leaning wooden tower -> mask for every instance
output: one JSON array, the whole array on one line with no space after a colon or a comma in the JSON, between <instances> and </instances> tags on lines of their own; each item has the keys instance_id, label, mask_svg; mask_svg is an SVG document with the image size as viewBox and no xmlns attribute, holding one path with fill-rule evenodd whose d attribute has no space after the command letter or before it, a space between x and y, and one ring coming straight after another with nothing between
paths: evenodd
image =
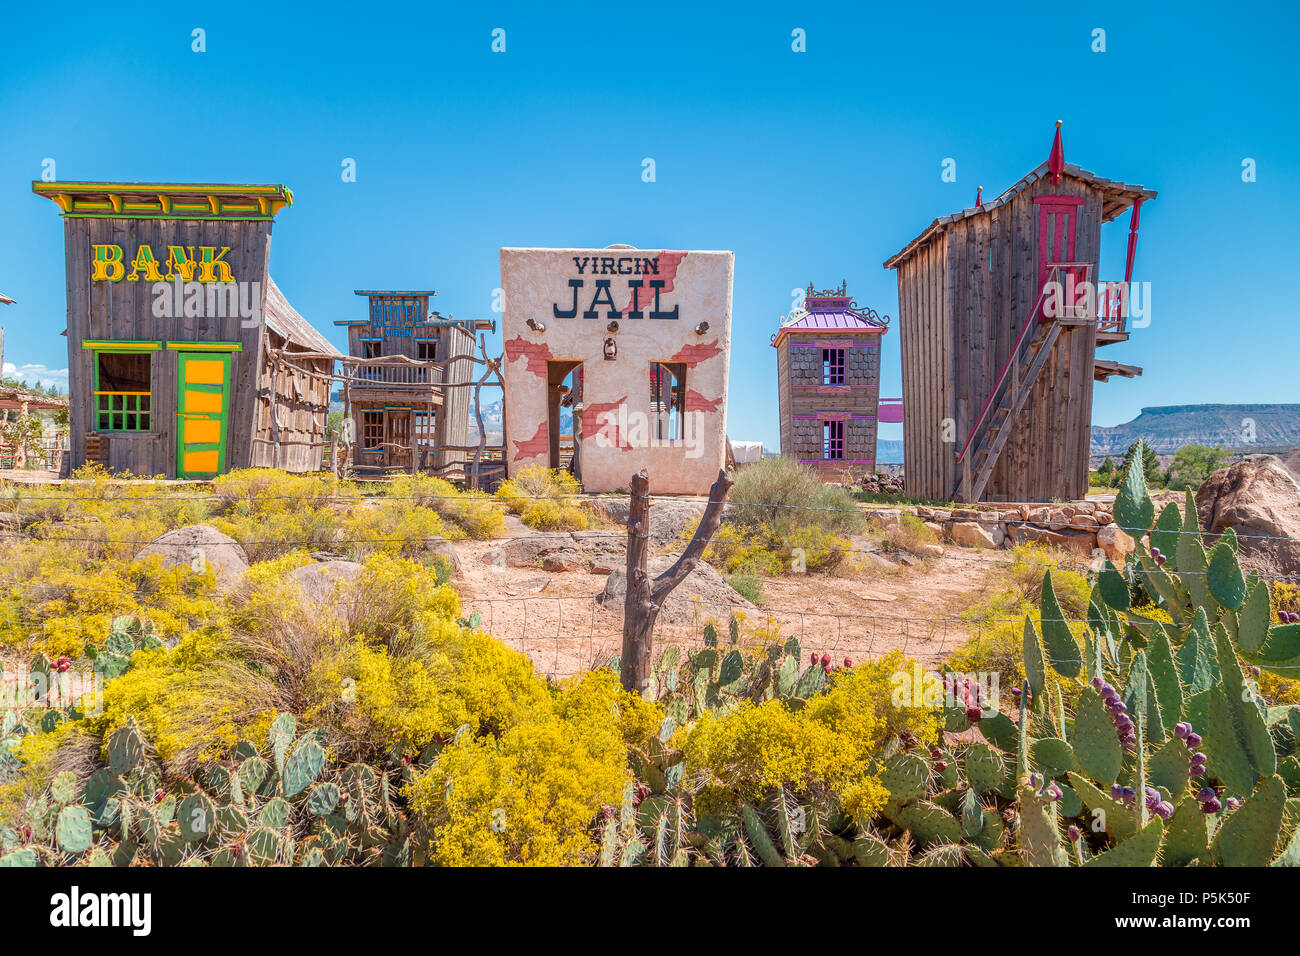
<instances>
[{"instance_id":1,"label":"leaning wooden tower","mask_svg":"<svg viewBox=\"0 0 1300 956\"><path fill-rule=\"evenodd\" d=\"M1117 374L1133 378L1141 368L1096 359L1097 347L1129 338L1125 324L1140 205L1157 194L1152 190L1109 180L1065 162L1059 121L1049 159L993 200L937 220L883 265L897 270L904 401L904 468L906 496L933 500L1040 501L1080 498L1087 493L1093 383ZM1125 276L1123 282L1099 282L1100 226L1132 208Z\"/></svg>"}]
</instances>

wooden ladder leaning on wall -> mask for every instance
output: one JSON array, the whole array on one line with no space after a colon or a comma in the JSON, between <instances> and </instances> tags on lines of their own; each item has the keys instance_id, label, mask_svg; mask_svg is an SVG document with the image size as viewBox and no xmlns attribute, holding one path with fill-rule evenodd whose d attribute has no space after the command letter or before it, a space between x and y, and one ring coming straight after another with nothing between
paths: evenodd
<instances>
[{"instance_id":1,"label":"wooden ladder leaning on wall","mask_svg":"<svg viewBox=\"0 0 1300 956\"><path fill-rule=\"evenodd\" d=\"M1040 320L1046 294L1053 282L1062 283L1062 269L1078 274L1086 281L1092 267L1087 263L1061 263L1052 265L1048 276L987 400L956 457L962 470L953 494L953 500L972 503L980 500L1018 417L1026 404L1040 374L1052 352L1062 327L1095 321L1095 317L1077 314L1074 306L1067 306L1064 315ZM988 422L977 444L973 441L984 422Z\"/></svg>"}]
</instances>

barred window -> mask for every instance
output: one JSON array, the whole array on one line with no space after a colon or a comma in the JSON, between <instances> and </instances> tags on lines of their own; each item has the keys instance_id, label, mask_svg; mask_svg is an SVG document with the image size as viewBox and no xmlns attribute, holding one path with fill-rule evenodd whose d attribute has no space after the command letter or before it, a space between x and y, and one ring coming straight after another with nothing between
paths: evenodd
<instances>
[{"instance_id":1,"label":"barred window","mask_svg":"<svg viewBox=\"0 0 1300 956\"><path fill-rule=\"evenodd\" d=\"M150 431L151 424L151 352L110 352L96 352L95 396L95 430L135 432Z\"/></svg>"}]
</instances>

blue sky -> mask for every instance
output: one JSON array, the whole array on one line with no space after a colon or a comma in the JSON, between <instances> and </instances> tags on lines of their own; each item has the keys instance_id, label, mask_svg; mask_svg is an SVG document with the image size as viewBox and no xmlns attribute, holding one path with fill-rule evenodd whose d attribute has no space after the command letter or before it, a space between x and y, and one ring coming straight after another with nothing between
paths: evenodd
<instances>
[{"instance_id":1,"label":"blue sky","mask_svg":"<svg viewBox=\"0 0 1300 956\"><path fill-rule=\"evenodd\" d=\"M0 73L0 289L19 302L3 309L7 365L66 370L63 233L55 205L29 192L49 157L59 179L285 183L296 198L275 224L270 271L297 309L340 345L344 339L332 321L364 316L356 288L435 288L442 313L490 319L500 246L602 246L620 241L645 248L728 249L736 252L730 421L731 437L778 445L774 353L768 342L797 287L847 283L860 303L897 317L897 279L880 265L935 218L971 205L978 185L990 198L1047 157L1055 119L1063 119L1066 159L1107 177L1156 188L1160 197L1144 207L1135 278L1152 282L1152 323L1102 355L1146 368L1143 378L1096 386L1094 423L1126 422L1144 405L1300 401L1293 359L1300 351L1300 326L1289 284L1300 247L1300 149L1295 110L1297 11L1292 3L1211 9L1115 3L1060 10L1044 5L754 3L737 13L703 4L313 4L309 14L269 3L222 5L220 14L152 7L138 18L65 3L56 19L32 4L0 13L7 42ZM1104 228L1101 278L1122 278L1127 216ZM901 395L897 329L885 336L882 395ZM940 181L943 159L956 159L957 182ZM207 53L190 50L195 27L206 30ZM341 181L343 159L356 160L357 182ZM495 28L505 29L506 53L490 50ZM656 160L656 182L641 181L645 157ZM791 51L794 29L805 30L807 52ZM1257 182L1241 181L1245 158L1256 162ZM1105 30L1106 52L1090 50L1097 28ZM882 426L881 438L901 437L900 426Z\"/></svg>"}]
</instances>

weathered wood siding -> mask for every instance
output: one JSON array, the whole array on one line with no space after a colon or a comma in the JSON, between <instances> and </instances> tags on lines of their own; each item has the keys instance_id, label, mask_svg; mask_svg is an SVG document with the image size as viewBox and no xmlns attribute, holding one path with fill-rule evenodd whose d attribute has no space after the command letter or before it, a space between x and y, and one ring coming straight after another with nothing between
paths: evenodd
<instances>
[{"instance_id":1,"label":"weathered wood siding","mask_svg":"<svg viewBox=\"0 0 1300 956\"><path fill-rule=\"evenodd\" d=\"M269 354L271 350L288 348L290 356L297 349L272 331L267 330L267 350L263 353L257 388L256 422L251 463L256 467L275 467L294 472L320 471L327 439L326 430L332 381L329 376L334 363L328 359L309 360L303 359L283 360L277 365Z\"/></svg>"},{"instance_id":2,"label":"weathered wood siding","mask_svg":"<svg viewBox=\"0 0 1300 956\"><path fill-rule=\"evenodd\" d=\"M1058 186L1040 178L1005 205L952 223L898 264L899 311L904 388L905 492L909 497L948 500L962 477L956 457L992 389L1018 335L1038 299L1039 216L1033 198L1047 193L1080 197L1074 261L1092 263L1091 280L1097 280L1103 195L1090 184L1067 175ZM982 498L991 501L1034 501L1077 498L1086 495L1096 333L1094 325L1065 326L995 466ZM971 444L972 455L984 429Z\"/></svg>"},{"instance_id":3,"label":"weathered wood siding","mask_svg":"<svg viewBox=\"0 0 1300 956\"><path fill-rule=\"evenodd\" d=\"M954 366L953 344L945 267L948 239L941 233L898 266L900 347L902 359L904 411L904 463L905 495L916 498L945 499L950 495L955 471L953 459L957 449L949 436L955 435L955 389L950 384Z\"/></svg>"},{"instance_id":4,"label":"weathered wood siding","mask_svg":"<svg viewBox=\"0 0 1300 956\"><path fill-rule=\"evenodd\" d=\"M86 462L86 436L92 429L94 357L81 343L98 340L239 342L243 350L232 354L226 457L226 469L246 467L251 463L257 379L264 327L262 323L244 323L237 314L223 317L187 317L179 306L172 317L155 317L152 283L144 281L91 282L92 244L112 243L121 246L128 263L139 244L150 244L161 264L168 245L231 247L225 258L237 282L258 282L265 295L271 221L250 222L103 218L64 218L70 394L71 463L74 468ZM109 466L141 475L176 476L177 352L160 350L152 355L151 431L141 434L103 433Z\"/></svg>"}]
</instances>

